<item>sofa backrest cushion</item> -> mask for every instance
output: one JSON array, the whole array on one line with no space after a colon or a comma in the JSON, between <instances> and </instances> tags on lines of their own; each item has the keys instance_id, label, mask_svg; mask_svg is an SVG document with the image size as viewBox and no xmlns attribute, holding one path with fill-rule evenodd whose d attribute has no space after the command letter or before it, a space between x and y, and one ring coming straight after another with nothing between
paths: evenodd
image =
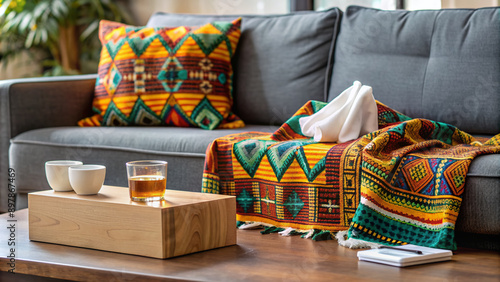
<instances>
[{"instance_id":1,"label":"sofa backrest cushion","mask_svg":"<svg viewBox=\"0 0 500 282\"><path fill-rule=\"evenodd\" d=\"M218 20L230 21L242 16L241 35L240 40L233 60L234 74L234 111L245 123L254 124L280 124L284 122L304 104L309 100L315 100L326 101L330 78L334 43L341 11L335 8L320 12L301 12L283 15L195 15L156 13L149 20L147 26L156 27L186 25L190 26L199 25Z\"/></svg>"},{"instance_id":2,"label":"sofa backrest cushion","mask_svg":"<svg viewBox=\"0 0 500 282\"><path fill-rule=\"evenodd\" d=\"M411 117L425 118L452 124L463 130L473 133L496 134L500 132L500 9L496 8L406 11L383 11L375 9L351 6L344 13L335 49L335 61L328 100L332 100L356 80L373 87L373 93L376 99Z\"/></svg>"}]
</instances>

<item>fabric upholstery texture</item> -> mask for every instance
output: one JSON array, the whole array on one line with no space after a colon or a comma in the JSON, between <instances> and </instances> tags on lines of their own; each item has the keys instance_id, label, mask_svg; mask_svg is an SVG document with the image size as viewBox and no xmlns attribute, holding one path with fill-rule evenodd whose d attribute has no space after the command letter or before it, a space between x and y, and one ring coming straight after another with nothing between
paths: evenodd
<instances>
[{"instance_id":1,"label":"fabric upholstery texture","mask_svg":"<svg viewBox=\"0 0 500 282\"><path fill-rule=\"evenodd\" d=\"M37 128L54 126L75 125L77 120L90 113L92 94L95 82L95 75L81 75L75 76L32 78L28 78L0 81L0 205L0 212L6 212L8 204L8 178L9 160L8 155L11 137L15 136L22 132ZM67 103L59 103L63 100Z\"/></svg>"},{"instance_id":2,"label":"fabric upholstery texture","mask_svg":"<svg viewBox=\"0 0 500 282\"><path fill-rule=\"evenodd\" d=\"M242 33L234 61L235 73L234 85L235 113L247 123L256 124L282 124L305 103L309 100L316 100L325 101L331 74L333 47L341 14L340 9L335 8L319 12L301 12L283 15L237 15L229 16L168 14L164 13L156 13L150 19L147 25L155 27L183 25L197 25L216 20L228 21L242 16Z\"/></svg>"},{"instance_id":3,"label":"fabric upholstery texture","mask_svg":"<svg viewBox=\"0 0 500 282\"><path fill-rule=\"evenodd\" d=\"M4 200L8 198L9 191L8 190L9 167L8 149L10 145L9 141L11 136L10 123L10 104L9 89L10 85L6 82L0 82L0 136L2 136L0 139L0 199L2 200L0 204L0 212L7 212L8 208L8 200Z\"/></svg>"},{"instance_id":4,"label":"fabric upholstery texture","mask_svg":"<svg viewBox=\"0 0 500 282\"><path fill-rule=\"evenodd\" d=\"M232 82L233 72L231 61L237 46L240 35L240 18L230 22L212 22L199 27L182 26L161 28L135 27L103 20L100 24L99 37L103 46L100 59L93 107L97 114L79 122L79 126L160 125L167 125L187 127L196 126L206 129L244 127L243 122L231 112L232 104Z\"/></svg>"},{"instance_id":5,"label":"fabric upholstery texture","mask_svg":"<svg viewBox=\"0 0 500 282\"><path fill-rule=\"evenodd\" d=\"M123 148L152 151L157 151L165 153L192 154L200 154L204 155L208 145L215 138L239 132L254 131L260 131L271 132L275 130L277 126L253 125L248 125L244 128L236 129L226 129L207 131L200 135L200 130L196 128L168 127L93 127L86 128L74 127L57 127L45 128L29 131L16 136L12 141L13 143L24 142L50 144L57 144L79 146L83 148L90 147L96 147Z\"/></svg>"},{"instance_id":6,"label":"fabric upholstery texture","mask_svg":"<svg viewBox=\"0 0 500 282\"><path fill-rule=\"evenodd\" d=\"M385 11L355 6L350 6L344 13L335 51L335 60L330 91L328 99L332 100L356 80L373 87L374 98L410 116L425 118L452 124L467 132L497 134L500 130L500 60L500 8L409 11Z\"/></svg>"}]
</instances>

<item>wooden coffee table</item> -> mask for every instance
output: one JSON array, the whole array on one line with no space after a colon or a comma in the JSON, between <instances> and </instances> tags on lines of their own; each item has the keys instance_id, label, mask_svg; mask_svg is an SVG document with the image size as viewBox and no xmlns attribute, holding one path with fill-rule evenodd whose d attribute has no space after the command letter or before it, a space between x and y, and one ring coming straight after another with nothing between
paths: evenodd
<instances>
[{"instance_id":1,"label":"wooden coffee table","mask_svg":"<svg viewBox=\"0 0 500 282\"><path fill-rule=\"evenodd\" d=\"M357 251L338 246L334 240L317 242L297 236L283 237L277 234L262 235L256 230L237 230L237 245L187 255L164 260L54 244L28 241L28 209L14 212L16 222L10 222L9 214L0 214L0 281L18 281L19 275L9 273L8 257L10 253L8 239L10 235L9 224L15 224L15 272L37 276L86 281L126 281L130 280L143 281L189 280L220 281L288 281L331 281L337 279L342 281L357 280L376 280L441 281L445 280L456 281L500 281L500 252L469 249L458 249L451 261L403 268L399 268L366 262L359 262L356 257Z\"/></svg>"}]
</instances>

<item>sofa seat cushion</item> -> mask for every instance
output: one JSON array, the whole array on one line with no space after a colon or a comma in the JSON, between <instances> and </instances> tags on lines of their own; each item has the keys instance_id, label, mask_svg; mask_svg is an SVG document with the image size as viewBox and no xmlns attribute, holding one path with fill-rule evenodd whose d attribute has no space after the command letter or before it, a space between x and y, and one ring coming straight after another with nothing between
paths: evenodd
<instances>
[{"instance_id":1,"label":"sofa seat cushion","mask_svg":"<svg viewBox=\"0 0 500 282\"><path fill-rule=\"evenodd\" d=\"M206 149L210 142L216 138L235 133L249 131L259 131L272 132L278 127L274 126L251 125L243 128L206 131L201 131L197 128L167 127L92 127L88 128L70 127L64 127L46 128L29 131L21 134L12 139L11 144L17 144L26 143L33 144L57 146L78 146L83 149L88 148L100 148L130 151L154 151L164 154L185 155L194 155L204 157Z\"/></svg>"},{"instance_id":2,"label":"sofa seat cushion","mask_svg":"<svg viewBox=\"0 0 500 282\"><path fill-rule=\"evenodd\" d=\"M500 154L477 156L472 162L469 168L467 175L465 190L463 196L462 206L457 221L456 230L460 232L464 232L486 234L495 234L500 235L500 198Z\"/></svg>"},{"instance_id":3,"label":"sofa seat cushion","mask_svg":"<svg viewBox=\"0 0 500 282\"><path fill-rule=\"evenodd\" d=\"M422 11L385 11L355 6L351 6L344 12L335 50L335 58L329 100L333 99L356 80L373 87L373 94L377 100L409 116L429 119L452 124L469 133L496 134L500 132L500 63L500 8L426 10Z\"/></svg>"},{"instance_id":4,"label":"sofa seat cushion","mask_svg":"<svg viewBox=\"0 0 500 282\"><path fill-rule=\"evenodd\" d=\"M198 128L162 127L92 127L88 128L74 127L58 127L33 130L22 133L11 140L10 155L10 166L16 170L16 187L20 195L17 203L19 208L27 207L26 196L28 192L51 189L46 181L40 183L40 179L45 180L44 163L50 160L65 159L80 160L87 164L101 164L107 166L106 185L128 186L125 165L126 161L150 159L164 160L168 162L167 189L194 191L201 191L201 184L205 154L206 149L213 139L230 134L248 131L256 131L273 132L279 127L275 126L249 125L243 128L206 131Z\"/></svg>"}]
</instances>

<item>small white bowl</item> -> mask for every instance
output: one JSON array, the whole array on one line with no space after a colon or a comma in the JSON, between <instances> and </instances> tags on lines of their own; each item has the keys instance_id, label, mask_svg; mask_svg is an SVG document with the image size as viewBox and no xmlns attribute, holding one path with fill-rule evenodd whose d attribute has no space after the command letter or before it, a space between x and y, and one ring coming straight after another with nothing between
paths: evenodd
<instances>
[{"instance_id":1,"label":"small white bowl","mask_svg":"<svg viewBox=\"0 0 500 282\"><path fill-rule=\"evenodd\" d=\"M69 181L68 172L68 168L72 166L82 165L83 163L79 161L69 160L57 160L53 161L47 161L45 164L45 169L47 181L50 187L55 191L61 192L66 191L73 191Z\"/></svg>"},{"instance_id":2,"label":"small white bowl","mask_svg":"<svg viewBox=\"0 0 500 282\"><path fill-rule=\"evenodd\" d=\"M93 195L97 194L100 190L104 182L105 178L106 171L106 167L102 165L80 165L78 166L73 166L68 169L69 179L71 186L75 192L79 195Z\"/></svg>"}]
</instances>

